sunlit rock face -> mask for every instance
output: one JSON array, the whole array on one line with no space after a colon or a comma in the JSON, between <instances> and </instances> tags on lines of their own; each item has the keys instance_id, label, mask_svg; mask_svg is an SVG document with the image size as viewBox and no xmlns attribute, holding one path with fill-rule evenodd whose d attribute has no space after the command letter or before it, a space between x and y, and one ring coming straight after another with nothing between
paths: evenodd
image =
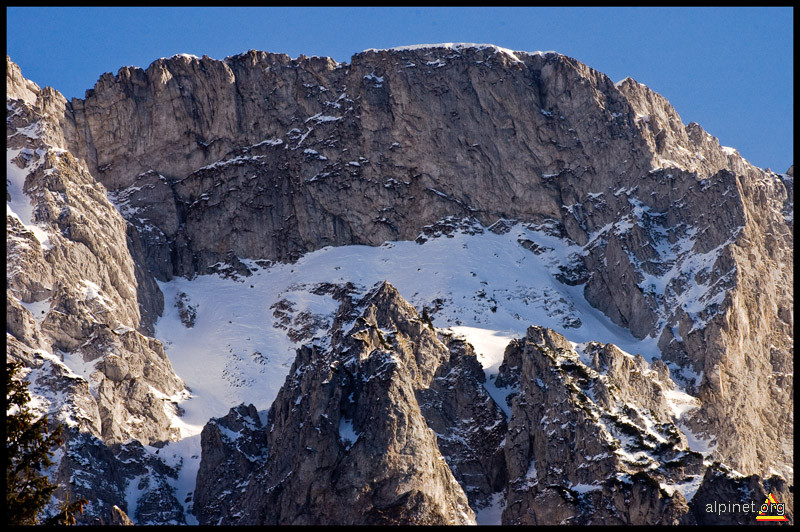
<instances>
[{"instance_id":1,"label":"sunlit rock face","mask_svg":"<svg viewBox=\"0 0 800 532\"><path fill-rule=\"evenodd\" d=\"M195 509L201 523L245 524L474 524L474 515L466 496L437 445L437 434L426 423L424 413L441 394L433 382L461 362L458 357L475 355L450 351L390 284L383 283L353 305L344 304L338 313L329 349L313 345L301 349L261 431L237 434L223 438L215 437L219 426L238 414L241 408L206 426L203 433L203 461L199 474L204 480ZM260 460L251 461L243 474L231 477L226 468L215 467L215 456L240 456L241 441L253 446ZM478 395L484 402L465 401L479 408L492 400L474 379L464 392L472 399ZM245 489L231 491L219 488L229 479L238 479ZM497 424L503 423L502 413L495 405L493 411ZM472 461L480 468L486 457L475 456ZM417 395L424 390L427 401L420 402Z\"/></svg>"},{"instance_id":2,"label":"sunlit rock face","mask_svg":"<svg viewBox=\"0 0 800 532\"><path fill-rule=\"evenodd\" d=\"M171 418L185 386L174 372L160 342L152 337L153 325L163 306L161 293L138 253L141 249L138 235L108 200L106 190L66 148L63 125L57 120L68 106L62 96L51 88L42 89L21 77L17 65L7 62L7 358L23 361L40 413L49 413L51 421L67 424L66 449L56 479L72 479L93 503L93 514L80 518L87 522L112 523L126 515L113 509L126 489L125 468L106 447L134 440L151 446L179 438ZM97 447L94 466L90 468L86 448ZM63 497L65 490L60 488L56 495Z\"/></svg>"},{"instance_id":3,"label":"sunlit rock face","mask_svg":"<svg viewBox=\"0 0 800 532\"><path fill-rule=\"evenodd\" d=\"M793 169L783 176L754 167L695 124L685 125L666 99L628 77L619 83L560 53L517 53L487 45L447 45L361 52L348 63L252 51L222 60L181 55L103 75L86 97L68 102L55 90L34 84L7 58L7 354L34 369L36 394L49 397L41 406L106 447L137 441L149 446L179 439L177 404L187 394L153 331L165 302L156 282L204 274L248 276L247 260L290 261L324 247L444 238L456 231L506 231L517 221L559 240L571 253L559 257L542 237L518 242L535 257L556 258L560 284L581 287L585 301L640 339L656 339L663 359L644 364L603 343L574 353L592 377L584 382L556 376L548 391L572 406L568 427L584 426L584 438L564 437L610 456L542 484L527 475L534 456L553 461L565 442L550 444L520 419L546 417L545 405L534 410L493 403L468 345L424 328L404 331L403 339L428 346L409 363L399 364L379 390L409 422L408 444L433 461L405 484L389 474L385 481L409 496L401 503L385 494L358 500L387 510L368 522L469 522L502 493L504 523L670 522L691 516L679 486L704 477L691 453L680 475L662 471L647 478L612 450L599 422L625 404L652 413L630 421L643 439L665 437L673 449L690 450L686 435L703 442L706 461L718 460L738 474L793 480ZM146 485L123 475L91 513L113 523L135 498L136 523L182 522L185 500L161 516L154 506L169 483ZM248 503L273 496L279 512L235 515L227 503L194 512L208 522L311 522L293 506L306 486L298 484L284 496L248 488ZM564 368L565 361L539 353L533 345L568 351L571 347L547 335L532 340L530 331L506 355L532 366L530 379ZM625 498L637 481L648 487L630 513L599 511L595 497ZM297 367L346 356L329 345L316 351L312 342L300 351ZM335 440L309 428L291 444L299 449ZM669 418L670 390L688 394L693 407ZM300 344L326 323L311 322L285 327ZM572 326L580 327L580 313L555 297L552 307ZM523 397L539 394L513 370L502 375ZM324 506L332 519L349 523L329 492ZM270 457L262 474L274 479L288 465ZM674 426L677 436L659 432L644 421ZM62 460L63 479L82 462ZM376 464L336 447L361 467ZM375 439L397 433L395 425L376 430ZM220 435L215 448L222 456L231 449ZM184 323L194 326L193 309L186 302ZM389 470L409 468L399 453ZM285 388L275 405L295 397ZM304 419L285 418L286 431ZM548 514L553 499L567 502ZM524 433L531 441L508 446ZM490 432L470 430L498 422ZM569 382L592 401L585 404Z\"/></svg>"}]
</instances>

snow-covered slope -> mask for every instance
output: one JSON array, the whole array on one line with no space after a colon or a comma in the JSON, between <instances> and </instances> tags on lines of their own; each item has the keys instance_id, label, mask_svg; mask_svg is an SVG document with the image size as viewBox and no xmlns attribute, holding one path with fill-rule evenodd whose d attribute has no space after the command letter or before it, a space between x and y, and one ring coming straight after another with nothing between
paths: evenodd
<instances>
[{"instance_id":1,"label":"snow-covered slope","mask_svg":"<svg viewBox=\"0 0 800 532\"><path fill-rule=\"evenodd\" d=\"M179 278L159 284L165 298L165 313L156 326L156 338L162 341L172 365L191 391L191 397L180 404L186 413L175 421L186 441L170 444L161 453L183 454L184 462L177 498L183 501L193 488L190 481L199 464L198 435L209 418L224 416L230 408L243 402L254 404L264 415L282 386L299 346L316 338L324 341L338 305L331 294L330 285L353 284L362 294L378 282L388 279L413 306L428 311L435 326L465 337L474 346L488 378L486 387L501 407L508 409L504 398L510 391L495 388L492 381L502 361L504 348L512 338L524 337L527 327L534 323L551 328L576 343L595 341L615 344L625 351L651 359L660 355L654 339L638 340L585 302L581 285L569 286L556 279L572 254L582 252L580 247L546 233L546 228L509 223L501 234L464 221L461 229L433 238L387 243L380 247L358 246L327 247L308 254L293 264L243 260L253 274L247 277L227 274L205 275L191 279ZM520 243L536 242L535 253Z\"/></svg>"},{"instance_id":2,"label":"snow-covered slope","mask_svg":"<svg viewBox=\"0 0 800 532\"><path fill-rule=\"evenodd\" d=\"M165 297L165 313L156 326L156 337L163 342L174 368L192 390L192 398L181 405L187 411L182 419L184 435L196 434L210 417L225 415L231 407L242 402L252 402L260 409L268 409L284 379L300 344L325 335L338 305L331 295L319 295L323 283L354 284L361 292L386 279L415 307L428 310L436 328L448 328L472 341L486 369L496 369L502 360L502 350L511 338L524 336L528 325L539 324L557 331L575 342L597 341L616 344L626 352L642 354L648 360L660 355L654 339L639 340L586 303L580 286L568 286L555 279L563 260L581 249L519 223L503 235L485 230L478 235L460 231L419 244L411 241L387 243L379 247L357 246L329 247L307 254L294 264L280 264L264 267L253 261L243 261L254 273L248 277L207 275L188 280L181 277L160 285ZM520 246L519 239L534 240L553 249L538 255ZM188 328L181 320L178 298L197 315L193 326ZM304 324L310 329L300 341L292 341ZM288 325L281 323L284 316L291 317Z\"/></svg>"}]
</instances>

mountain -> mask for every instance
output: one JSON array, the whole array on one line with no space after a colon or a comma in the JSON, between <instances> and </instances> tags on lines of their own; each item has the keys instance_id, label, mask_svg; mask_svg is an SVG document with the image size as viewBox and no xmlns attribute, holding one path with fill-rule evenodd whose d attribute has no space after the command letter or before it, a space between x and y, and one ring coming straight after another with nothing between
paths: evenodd
<instances>
[{"instance_id":1,"label":"mountain","mask_svg":"<svg viewBox=\"0 0 800 532\"><path fill-rule=\"evenodd\" d=\"M361 52L350 63L253 51L219 60L180 55L103 76L84 98L67 101L55 90L36 86L7 57L7 357L24 361L39 411L70 426L54 475L70 496L90 499L84 522L109 524L128 516L137 524L488 523L709 523L704 503L729 490L773 495L793 509L793 170L781 175L755 167L693 123L685 125L666 99L630 78L615 84L605 75L561 54L515 52L489 45L446 44Z\"/></svg>"}]
</instances>

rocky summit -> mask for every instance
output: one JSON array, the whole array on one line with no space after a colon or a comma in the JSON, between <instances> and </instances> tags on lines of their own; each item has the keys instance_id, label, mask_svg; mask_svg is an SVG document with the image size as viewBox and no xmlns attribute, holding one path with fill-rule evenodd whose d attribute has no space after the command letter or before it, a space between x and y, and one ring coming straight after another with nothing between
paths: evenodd
<instances>
[{"instance_id":1,"label":"rocky summit","mask_svg":"<svg viewBox=\"0 0 800 532\"><path fill-rule=\"evenodd\" d=\"M36 412L67 428L48 474L59 487L55 496L88 499L82 524L751 524L768 498L784 505L786 522L793 523L793 168L782 174L756 167L694 123L686 125L665 98L629 77L617 83L578 61L554 52L517 52L490 45L446 44L363 51L347 62L253 51L219 60L182 54L103 75L83 99L68 101L53 88L36 86L7 56L7 359L22 361Z\"/></svg>"}]
</instances>

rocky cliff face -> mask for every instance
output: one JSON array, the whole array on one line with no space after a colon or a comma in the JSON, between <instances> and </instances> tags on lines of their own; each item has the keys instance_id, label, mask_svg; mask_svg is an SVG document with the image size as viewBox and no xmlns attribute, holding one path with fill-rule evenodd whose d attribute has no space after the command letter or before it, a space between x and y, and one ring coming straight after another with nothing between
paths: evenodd
<instances>
[{"instance_id":1,"label":"rocky cliff face","mask_svg":"<svg viewBox=\"0 0 800 532\"><path fill-rule=\"evenodd\" d=\"M728 155L695 124L685 128L667 101L630 79L615 86L607 77L559 54L510 55L493 48L468 48L362 52L348 65L317 58L291 60L286 56L253 51L221 61L180 56L156 61L146 70L124 67L116 76L104 75L85 100L74 100L66 110L70 145L126 208L140 212L154 239L170 250L149 264L159 278L201 272L233 251L239 257L256 256L283 260L322 246L413 238L425 226L449 214L476 215L488 225L499 218L564 218L567 236L582 244L610 220L571 209L595 192L617 222L620 207L629 212L626 193L610 197L614 185L647 176L650 170L668 166L711 176L721 169L751 170L738 155ZM205 229L223 219L226 230L211 240ZM264 229L252 235L255 224Z\"/></svg>"},{"instance_id":2,"label":"rocky cliff face","mask_svg":"<svg viewBox=\"0 0 800 532\"><path fill-rule=\"evenodd\" d=\"M205 428L203 440L214 458L204 458L203 478L224 477L229 499L199 484L194 509L203 522L302 523L311 518L296 504L316 505L331 521L351 522L336 500L345 496L374 511L368 521L467 522L501 492L508 501L502 519L510 522L671 522L692 515L675 487L702 474L681 436L684 428L708 443L709 457L743 474L793 479L793 230L793 172L782 176L754 167L693 123L685 126L667 100L630 78L614 85L606 76L562 54L510 52L495 46L446 46L362 52L349 63L252 51L222 60L178 56L104 75L81 101L25 80L7 58L7 254L7 352L36 370L38 389L65 392L48 407L74 423L75 434L90 435L111 449L132 439L150 445L179 437L174 417L183 388L152 331L165 303L155 281L226 270L249 275L242 258L290 261L324 246L409 240L447 219L469 218L500 233L517 219L569 244L570 256L560 257L561 283L582 287L587 301L639 338L657 340L663 360L648 364L601 345L575 349L538 329L511 346L500 380L517 391L507 416L499 416L468 344L410 324L420 319L396 302L361 319L387 323L351 339L342 321L329 344L304 347L264 426L250 410L239 410ZM609 442L626 424L646 454L666 441L674 455L647 454L655 469L626 461ZM360 431L367 413L385 423L347 447L337 435L337 423ZM122 476L97 514L110 523L133 478ZM170 482L155 481L140 491L142 522L160 522L146 510ZM697 402L678 419L669 412L669 395L678 385ZM552 417L568 424L557 443L549 443L541 421ZM589 453L598 461L578 460L559 473L558 453ZM629 500L635 492L637 510L601 506L598 498ZM225 439L244 430L263 455ZM325 471L315 486L286 474L296 471ZM409 473L403 479L377 475L377 464ZM393 328L412 347L396 345L380 327ZM537 255L548 249L545 240L520 243ZM422 463L404 461L406 447L431 459ZM564 413L525 407L551 403L570 406ZM320 404L291 403L313 388ZM350 392L374 398L376 404L347 403ZM275 446L297 450L293 459L276 457ZM339 475L341 461L365 476ZM376 373L368 391L355 376ZM325 481L342 483L336 494L321 490ZM395 452L377 462L373 452L387 447ZM553 500L566 501L555 514L547 514ZM382 488L362 494L358 481ZM364 314L355 302L339 311ZM147 448L138 460L144 464L154 455ZM529 479L531 466L543 480Z\"/></svg>"},{"instance_id":3,"label":"rocky cliff face","mask_svg":"<svg viewBox=\"0 0 800 532\"><path fill-rule=\"evenodd\" d=\"M67 104L52 88L43 90L21 77L18 67L9 61L7 91L7 356L20 360L32 371L29 376L34 392L45 396L43 408L69 427L69 443L96 441L100 448L133 440L152 445L179 438L173 422L177 401L184 388L157 340L149 336L163 304L160 291L136 253L141 247L138 234L106 198L106 189L91 176L84 164L64 148L63 130L55 117ZM113 504L124 504L124 478L109 479L102 468L119 466L114 454L106 450L98 455L96 472L83 468L83 481L74 485L79 493L99 506L94 509L102 521L111 523ZM71 477L75 471L70 452L84 453L68 444L67 459L61 461L61 476ZM116 486L111 492L101 487L107 481ZM76 375L65 363L82 371Z\"/></svg>"}]
</instances>

